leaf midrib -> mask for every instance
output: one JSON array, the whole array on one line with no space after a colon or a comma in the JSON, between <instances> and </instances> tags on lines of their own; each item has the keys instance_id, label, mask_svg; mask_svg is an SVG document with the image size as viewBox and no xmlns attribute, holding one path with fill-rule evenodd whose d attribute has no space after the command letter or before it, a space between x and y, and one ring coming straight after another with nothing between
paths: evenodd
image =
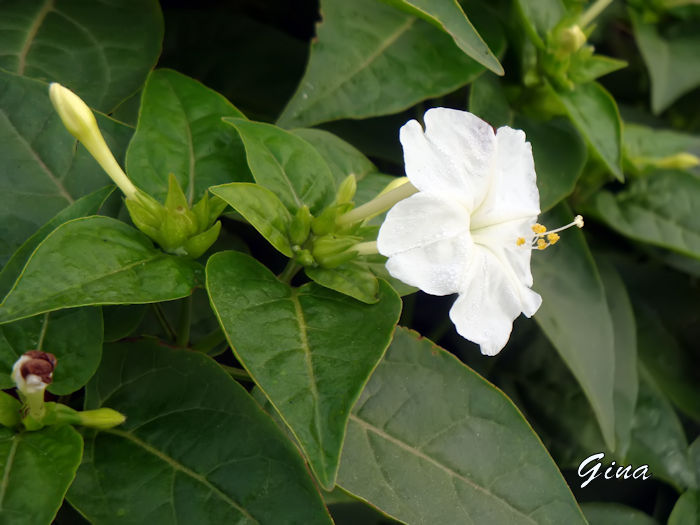
<instances>
[{"instance_id":1,"label":"leaf midrib","mask_svg":"<svg viewBox=\"0 0 700 525\"><path fill-rule=\"evenodd\" d=\"M453 478L458 479L478 491L481 492L494 499L501 502L516 513L522 516L530 522L536 525L537 522L531 517L515 507L509 502L491 492L487 489L479 485L472 480L464 476L439 462L426 454L395 437L390 435L383 430L360 418L356 414L351 414L349 418L359 425L367 432L371 432L377 435L381 438L395 445L413 455L425 461L438 468Z\"/></svg>"},{"instance_id":2,"label":"leaf midrib","mask_svg":"<svg viewBox=\"0 0 700 525\"><path fill-rule=\"evenodd\" d=\"M46 17L53 9L54 5L54 0L46 0L44 4L37 13L36 18L29 28L28 32L19 54L18 55L17 74L23 76L26 65L26 60L29 50L31 47L38 32Z\"/></svg>"},{"instance_id":3,"label":"leaf midrib","mask_svg":"<svg viewBox=\"0 0 700 525\"><path fill-rule=\"evenodd\" d=\"M18 434L12 437L12 442L10 450L7 457L7 460L3 474L2 481L0 485L0 511L2 511L4 500L9 482L9 477L14 461L15 454L18 447L21 436Z\"/></svg>"},{"instance_id":4,"label":"leaf midrib","mask_svg":"<svg viewBox=\"0 0 700 525\"><path fill-rule=\"evenodd\" d=\"M260 524L249 512L214 485L204 476L190 469L164 453L128 432L115 429L111 429L102 431L130 441L169 465L174 470L179 471L197 481L209 489L210 491L239 512L253 523Z\"/></svg>"}]
</instances>

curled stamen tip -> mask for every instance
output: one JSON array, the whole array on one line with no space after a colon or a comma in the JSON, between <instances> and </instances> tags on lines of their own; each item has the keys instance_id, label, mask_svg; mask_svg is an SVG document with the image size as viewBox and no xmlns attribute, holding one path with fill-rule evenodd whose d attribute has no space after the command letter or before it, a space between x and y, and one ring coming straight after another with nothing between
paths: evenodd
<instances>
[{"instance_id":1,"label":"curled stamen tip","mask_svg":"<svg viewBox=\"0 0 700 525\"><path fill-rule=\"evenodd\" d=\"M574 219L574 224L579 228L583 228L584 224L584 221L582 216L581 215L577 215Z\"/></svg>"}]
</instances>

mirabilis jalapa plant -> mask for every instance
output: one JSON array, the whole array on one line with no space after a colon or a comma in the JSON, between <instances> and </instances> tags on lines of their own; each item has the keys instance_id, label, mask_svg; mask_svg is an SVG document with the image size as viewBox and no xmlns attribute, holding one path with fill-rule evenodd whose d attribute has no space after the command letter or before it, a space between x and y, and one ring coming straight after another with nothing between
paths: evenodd
<instances>
[{"instance_id":1,"label":"mirabilis jalapa plant","mask_svg":"<svg viewBox=\"0 0 700 525\"><path fill-rule=\"evenodd\" d=\"M675 62L657 51L685 45L682 29L694 12L660 2L615 3L560 0L475 2L320 0L321 17L301 82L285 71L298 87L276 103L275 55L294 63L294 43L265 24L216 11L228 37L224 43L196 10L165 19L177 30L164 37L158 1L85 3L29 1L1 6L0 45L0 152L0 213L0 389L0 522L35 525L50 522L312 524L348 523L341 510L382 513L375 522L430 523L617 523L630 509L577 503L560 471L573 486L580 460L605 455L604 463L647 465L654 479L682 493L668 523L677 524L696 507L698 443L689 446L684 434L698 419L691 359L683 350L694 295L696 213L685 213L699 201L697 136L625 122L599 77L627 64L593 52L612 20L635 34L652 75L654 108L670 108L656 120L692 131L694 110L668 105L694 81L692 67L675 74L679 86L665 84L653 57L673 70ZM259 81L253 63L265 64L265 86L256 85L252 96L240 90ZM649 287L652 282L673 291L673 305ZM598 480L575 495L588 502ZM657 508L669 508L667 487ZM581 211L593 227L582 232ZM626 55L632 71L642 63ZM207 77L210 57L218 73Z\"/></svg>"},{"instance_id":2,"label":"mirabilis jalapa plant","mask_svg":"<svg viewBox=\"0 0 700 525\"><path fill-rule=\"evenodd\" d=\"M495 355L507 344L513 321L521 312L530 318L540 306L542 298L531 290L530 249L542 250L560 240L558 232L572 226L584 226L580 215L569 225L550 231L535 222L539 212L539 197L531 148L522 131L503 126L495 134L491 126L471 113L435 107L425 114L426 133L414 119L401 128L407 177L360 208L352 209L356 183L352 173L343 181L333 202L316 217L303 205L289 222L288 236L293 258L283 278L291 280L297 264L311 269L335 269L360 257L379 253L388 257L387 268L391 276L433 295L460 294L449 315L462 336L479 344L484 355ZM211 226L227 204L220 198L211 212L207 194L189 211L187 200L175 177L171 173L165 206L133 185L109 151L90 109L76 94L54 82L50 87L51 100L67 129L83 144L122 191L133 223L168 252L198 258L215 242L221 227L219 220ZM376 241L361 241L368 235L362 231L366 220L389 209ZM270 192L249 184L246 191L261 192L281 211L284 205ZM265 213L248 204L235 208L243 215ZM356 294L356 298L372 303L374 298Z\"/></svg>"}]
</instances>

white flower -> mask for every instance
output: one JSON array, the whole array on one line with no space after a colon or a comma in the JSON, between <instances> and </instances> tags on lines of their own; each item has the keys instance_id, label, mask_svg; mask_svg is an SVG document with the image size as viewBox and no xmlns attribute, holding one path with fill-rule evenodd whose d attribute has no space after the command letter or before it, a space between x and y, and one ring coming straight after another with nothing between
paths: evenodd
<instances>
[{"instance_id":1,"label":"white flower","mask_svg":"<svg viewBox=\"0 0 700 525\"><path fill-rule=\"evenodd\" d=\"M391 275L430 294L437 295L459 294L449 313L460 335L480 345L482 354L495 355L504 347L510 336L513 321L521 312L530 318L541 305L541 297L531 289L533 282L530 268L532 227L539 213L539 199L531 147L522 131L502 126L495 134L491 126L471 113L443 108L434 108L425 113L425 133L415 119L401 127L400 135L408 178L419 192L397 203L388 213L379 233L377 244L378 251L388 257L387 268Z\"/></svg>"}]
</instances>

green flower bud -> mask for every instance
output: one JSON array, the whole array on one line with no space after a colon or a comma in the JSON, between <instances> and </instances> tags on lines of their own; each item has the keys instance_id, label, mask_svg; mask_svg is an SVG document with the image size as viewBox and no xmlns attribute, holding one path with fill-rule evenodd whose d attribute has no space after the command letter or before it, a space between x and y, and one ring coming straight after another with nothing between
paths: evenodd
<instances>
[{"instance_id":1,"label":"green flower bud","mask_svg":"<svg viewBox=\"0 0 700 525\"><path fill-rule=\"evenodd\" d=\"M325 268L334 268L356 257L358 252L350 249L356 245L359 238L350 236L337 237L333 235L325 235L314 240L311 250L311 254L318 264Z\"/></svg>"},{"instance_id":2,"label":"green flower bud","mask_svg":"<svg viewBox=\"0 0 700 525\"><path fill-rule=\"evenodd\" d=\"M294 260L301 265L305 267L311 266L315 266L316 262L313 257L310 251L306 249L298 249L294 255Z\"/></svg>"},{"instance_id":3,"label":"green flower bud","mask_svg":"<svg viewBox=\"0 0 700 525\"><path fill-rule=\"evenodd\" d=\"M77 412L78 422L77 424L87 427L103 430L122 424L127 419L124 415L110 408L98 408L100 409Z\"/></svg>"},{"instance_id":4,"label":"green flower bud","mask_svg":"<svg viewBox=\"0 0 700 525\"><path fill-rule=\"evenodd\" d=\"M292 245L302 245L308 238L310 232L311 224L313 217L310 212L309 207L305 205L299 208L292 221L289 227L289 239Z\"/></svg>"},{"instance_id":5,"label":"green flower bud","mask_svg":"<svg viewBox=\"0 0 700 525\"><path fill-rule=\"evenodd\" d=\"M337 204L343 204L351 202L356 192L357 188L357 182L354 174L349 174L343 181L340 185L336 195L336 199L335 200Z\"/></svg>"},{"instance_id":6,"label":"green flower bud","mask_svg":"<svg viewBox=\"0 0 700 525\"><path fill-rule=\"evenodd\" d=\"M561 30L558 36L558 54L563 55L570 55L577 51L586 43L587 39L586 35L578 25L575 25L568 27Z\"/></svg>"},{"instance_id":7,"label":"green flower bud","mask_svg":"<svg viewBox=\"0 0 700 525\"><path fill-rule=\"evenodd\" d=\"M680 170L692 168L700 165L700 159L696 156L687 152L682 152L659 159L654 162L655 167L662 169L675 169Z\"/></svg>"}]
</instances>

